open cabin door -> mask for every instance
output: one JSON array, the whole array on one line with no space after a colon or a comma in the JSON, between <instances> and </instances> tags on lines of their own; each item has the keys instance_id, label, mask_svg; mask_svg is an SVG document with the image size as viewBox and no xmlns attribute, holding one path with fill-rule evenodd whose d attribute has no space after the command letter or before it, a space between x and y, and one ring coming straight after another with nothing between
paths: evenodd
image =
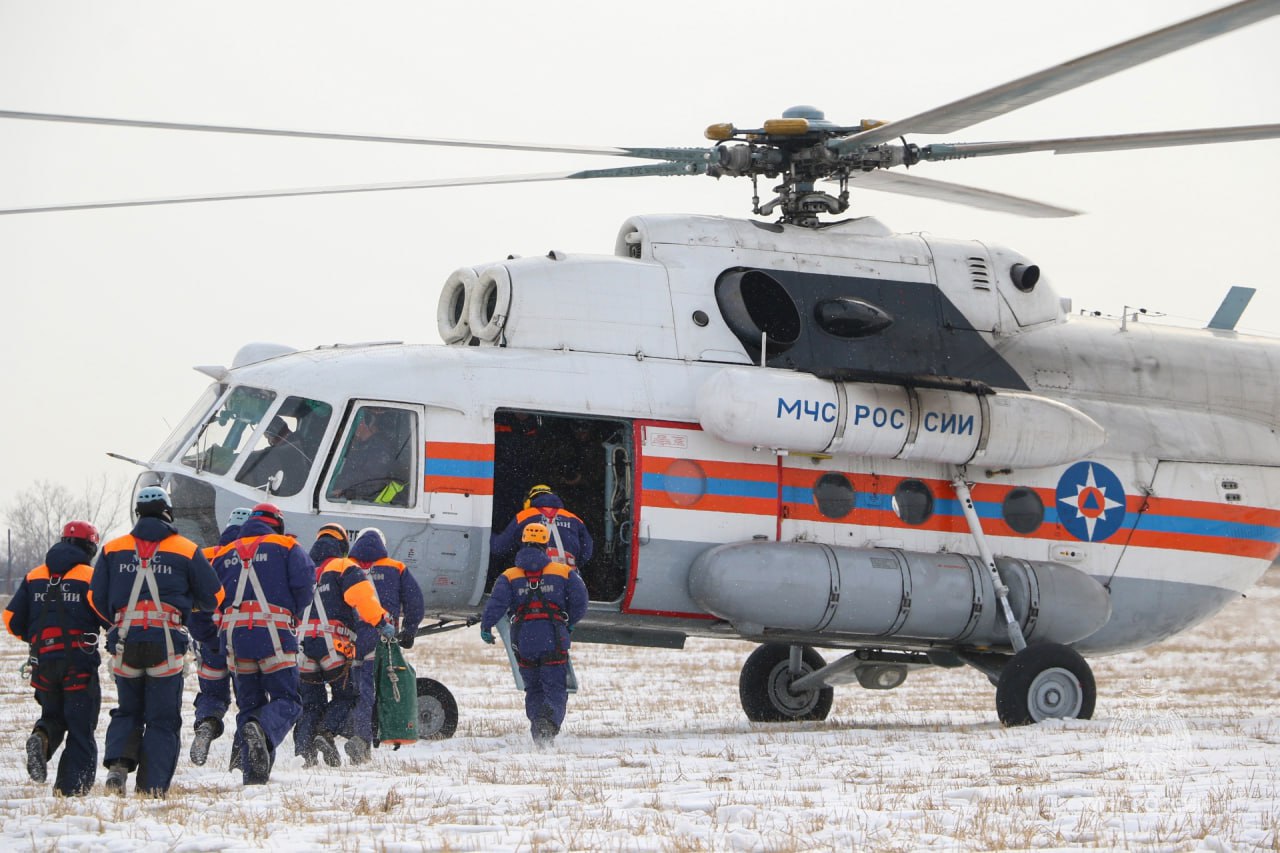
<instances>
[{"instance_id":1,"label":"open cabin door","mask_svg":"<svg viewBox=\"0 0 1280 853\"><path fill-rule=\"evenodd\" d=\"M693 425L643 420L635 425L637 456L635 559L625 611L687 616L701 612L688 593L688 571L693 560L708 548L728 542L777 538L780 502L778 466L775 457L722 442Z\"/></svg>"}]
</instances>

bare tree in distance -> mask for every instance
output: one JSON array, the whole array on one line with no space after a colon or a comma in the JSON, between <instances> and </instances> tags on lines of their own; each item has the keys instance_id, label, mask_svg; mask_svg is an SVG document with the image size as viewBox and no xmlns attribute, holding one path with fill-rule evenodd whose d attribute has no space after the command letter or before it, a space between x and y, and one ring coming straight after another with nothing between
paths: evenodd
<instances>
[{"instance_id":1,"label":"bare tree in distance","mask_svg":"<svg viewBox=\"0 0 1280 853\"><path fill-rule=\"evenodd\" d=\"M88 479L79 493L74 493L63 484L45 480L38 481L18 495L4 511L11 544L11 561L6 567L6 591L11 591L24 573L42 562L49 547L59 539L63 525L70 520L84 520L93 524L105 538L110 531L126 519L128 496L126 486L121 478L104 475Z\"/></svg>"}]
</instances>

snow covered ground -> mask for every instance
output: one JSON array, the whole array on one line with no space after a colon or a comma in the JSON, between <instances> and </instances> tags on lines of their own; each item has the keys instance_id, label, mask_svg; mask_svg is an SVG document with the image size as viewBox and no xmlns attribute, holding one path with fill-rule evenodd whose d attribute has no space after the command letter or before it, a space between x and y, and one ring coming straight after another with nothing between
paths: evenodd
<instances>
[{"instance_id":1,"label":"snow covered ground","mask_svg":"<svg viewBox=\"0 0 1280 853\"><path fill-rule=\"evenodd\" d=\"M443 680L456 693L462 716L456 738L377 753L367 767L307 770L290 753L278 762L270 785L247 790L226 770L229 737L216 741L205 769L182 761L169 799L106 798L99 785L87 799L54 799L48 786L27 781L20 750L36 710L16 672L23 653L16 642L0 643L0 846L7 850L525 850L791 850L1038 849L1277 850L1280 845L1280 570L1273 570L1260 586L1200 627L1145 652L1092 660L1100 689L1095 719L1004 730L995 719L993 687L971 669L915 673L896 691L838 688L830 719L822 723L759 725L746 722L737 700L737 672L752 647L734 642L691 641L684 651L582 646L574 651L584 691L571 698L569 718L553 752L533 749L501 650L480 644L475 628L421 643L410 654L420 673ZM115 695L107 685L100 733Z\"/></svg>"}]
</instances>

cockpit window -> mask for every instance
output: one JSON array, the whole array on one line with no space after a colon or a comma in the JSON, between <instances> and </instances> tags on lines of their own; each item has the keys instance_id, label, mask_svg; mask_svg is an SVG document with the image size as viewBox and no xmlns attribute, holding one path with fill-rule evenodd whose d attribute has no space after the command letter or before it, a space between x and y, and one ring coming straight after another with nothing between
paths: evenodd
<instances>
[{"instance_id":1,"label":"cockpit window","mask_svg":"<svg viewBox=\"0 0 1280 853\"><path fill-rule=\"evenodd\" d=\"M215 474L224 474L229 470L276 397L274 392L263 389L241 386L234 388L197 435L195 442L188 450L182 462L198 471L205 470Z\"/></svg>"},{"instance_id":2,"label":"cockpit window","mask_svg":"<svg viewBox=\"0 0 1280 853\"><path fill-rule=\"evenodd\" d=\"M290 496L299 492L304 486L332 414L332 407L324 402L298 397L288 397L270 419L255 448L245 459L236 480L275 495Z\"/></svg>"},{"instance_id":3,"label":"cockpit window","mask_svg":"<svg viewBox=\"0 0 1280 853\"><path fill-rule=\"evenodd\" d=\"M349 428L340 456L326 494L330 501L384 505L402 507L413 506L418 489L413 487L417 425L417 418L414 412L402 409L366 405L358 408Z\"/></svg>"},{"instance_id":4,"label":"cockpit window","mask_svg":"<svg viewBox=\"0 0 1280 853\"><path fill-rule=\"evenodd\" d=\"M201 396L174 430L153 457L154 461L170 461L178 451L187 444L192 434L199 424L203 423L213 406L226 390L225 384L215 383L205 389Z\"/></svg>"}]
</instances>

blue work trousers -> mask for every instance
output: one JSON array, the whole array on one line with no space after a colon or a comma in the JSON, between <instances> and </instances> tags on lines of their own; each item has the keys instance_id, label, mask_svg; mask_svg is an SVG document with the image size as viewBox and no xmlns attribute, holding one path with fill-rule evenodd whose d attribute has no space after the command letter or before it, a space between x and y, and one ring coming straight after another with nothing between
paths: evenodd
<instances>
[{"instance_id":1,"label":"blue work trousers","mask_svg":"<svg viewBox=\"0 0 1280 853\"><path fill-rule=\"evenodd\" d=\"M525 685L525 698L526 714L531 723L531 732L535 731L532 724L540 717L550 719L558 729L566 715L568 694L566 685L567 667L563 662L558 664L539 664L531 666L521 666L520 673Z\"/></svg>"},{"instance_id":2,"label":"blue work trousers","mask_svg":"<svg viewBox=\"0 0 1280 853\"><path fill-rule=\"evenodd\" d=\"M194 700L195 720L196 724L205 719L211 718L221 721L229 708L231 700L231 681L227 667L226 653L219 650L219 643L196 643L201 663L198 672L198 691Z\"/></svg>"},{"instance_id":3,"label":"blue work trousers","mask_svg":"<svg viewBox=\"0 0 1280 853\"><path fill-rule=\"evenodd\" d=\"M53 789L64 796L75 796L87 794L94 784L98 754L95 733L100 711L101 691L97 670L92 670L85 679L84 673L74 674L68 672L68 678L47 690L37 690L35 694L42 713L35 727L43 731L48 741L46 757L51 757L65 739L66 745L59 761ZM64 689L70 683L76 689Z\"/></svg>"},{"instance_id":4,"label":"blue work trousers","mask_svg":"<svg viewBox=\"0 0 1280 853\"><path fill-rule=\"evenodd\" d=\"M321 724L330 733L347 737L359 737L371 742L373 737L372 720L374 692L373 677L373 660L364 660L352 665L345 681L332 683L333 697L325 711Z\"/></svg>"},{"instance_id":5,"label":"blue work trousers","mask_svg":"<svg viewBox=\"0 0 1280 853\"><path fill-rule=\"evenodd\" d=\"M329 703L328 694L328 685L321 683L312 683L300 682L300 698L302 709L293 731L294 754L301 756L313 755L315 751L313 744L314 738Z\"/></svg>"},{"instance_id":6,"label":"blue work trousers","mask_svg":"<svg viewBox=\"0 0 1280 853\"><path fill-rule=\"evenodd\" d=\"M276 748L282 742L301 714L302 706L299 690L299 671L295 665L268 673L233 673L238 709L235 742L244 750L241 732L246 723L256 720L266 735L273 761ZM242 751L243 767L249 767L248 757Z\"/></svg>"},{"instance_id":7,"label":"blue work trousers","mask_svg":"<svg viewBox=\"0 0 1280 853\"><path fill-rule=\"evenodd\" d=\"M109 713L111 718L106 734L104 764L108 768L117 760L138 771L136 789L141 792L164 795L169 789L179 757L183 679L181 673L157 678L143 674L136 678L115 677L119 705Z\"/></svg>"}]
</instances>

